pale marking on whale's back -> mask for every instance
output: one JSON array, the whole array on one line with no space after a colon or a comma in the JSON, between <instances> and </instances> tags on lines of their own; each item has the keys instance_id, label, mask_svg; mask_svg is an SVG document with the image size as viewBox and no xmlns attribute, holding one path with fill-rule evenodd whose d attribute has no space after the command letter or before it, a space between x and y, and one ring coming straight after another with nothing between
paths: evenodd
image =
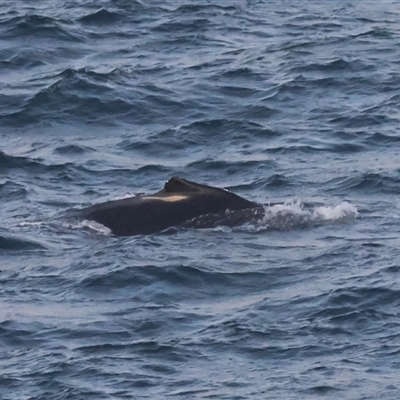
<instances>
[{"instance_id":1,"label":"pale marking on whale's back","mask_svg":"<svg viewBox=\"0 0 400 400\"><path fill-rule=\"evenodd\" d=\"M176 202L184 200L188 198L187 196L178 195L174 195L174 196L163 197L151 196L144 196L143 199L146 200L158 200L166 202Z\"/></svg>"}]
</instances>

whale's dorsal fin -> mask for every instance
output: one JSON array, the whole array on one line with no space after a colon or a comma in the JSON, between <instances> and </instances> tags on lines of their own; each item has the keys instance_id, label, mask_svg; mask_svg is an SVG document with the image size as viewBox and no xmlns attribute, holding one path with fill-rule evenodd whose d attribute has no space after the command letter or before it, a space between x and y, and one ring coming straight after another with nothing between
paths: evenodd
<instances>
[{"instance_id":1,"label":"whale's dorsal fin","mask_svg":"<svg viewBox=\"0 0 400 400\"><path fill-rule=\"evenodd\" d=\"M196 192L200 189L197 187L197 185L178 177L172 177L171 179L167 181L164 187L164 190L168 193L173 193L192 192Z\"/></svg>"}]
</instances>

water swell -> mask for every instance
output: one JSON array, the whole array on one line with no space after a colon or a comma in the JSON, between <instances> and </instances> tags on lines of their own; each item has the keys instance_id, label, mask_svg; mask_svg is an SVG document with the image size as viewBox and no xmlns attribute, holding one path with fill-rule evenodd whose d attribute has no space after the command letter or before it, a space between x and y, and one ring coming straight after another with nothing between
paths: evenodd
<instances>
[{"instance_id":1,"label":"water swell","mask_svg":"<svg viewBox=\"0 0 400 400\"><path fill-rule=\"evenodd\" d=\"M71 31L70 22L58 20L50 17L34 14L29 15L17 16L9 19L3 23L2 27L4 38L8 38L13 40L18 39L30 40L38 38L54 40L54 41L63 40L70 42L81 42L81 38Z\"/></svg>"},{"instance_id":2,"label":"water swell","mask_svg":"<svg viewBox=\"0 0 400 400\"><path fill-rule=\"evenodd\" d=\"M347 190L351 190L363 192L371 194L374 193L389 193L396 194L399 192L400 184L400 179L397 177L398 171L390 174L386 173L371 172L367 172L350 177L348 177L337 179L329 184L330 190L340 188L344 188Z\"/></svg>"},{"instance_id":3,"label":"water swell","mask_svg":"<svg viewBox=\"0 0 400 400\"><path fill-rule=\"evenodd\" d=\"M2 199L6 199L8 198L14 200L16 200L24 198L28 195L28 191L24 185L8 180L7 180L3 183L0 182L0 195ZM1 166L0 169L1 171Z\"/></svg>"},{"instance_id":4,"label":"water swell","mask_svg":"<svg viewBox=\"0 0 400 400\"><path fill-rule=\"evenodd\" d=\"M12 156L0 151L0 170L1 168L4 172L5 171L9 169L20 168L24 169L25 168L36 168L40 166L40 162L31 159L26 157L16 156Z\"/></svg>"},{"instance_id":5,"label":"water swell","mask_svg":"<svg viewBox=\"0 0 400 400\"><path fill-rule=\"evenodd\" d=\"M17 251L38 250L42 250L47 248L40 243L34 241L34 240L18 237L14 237L7 235L0 235L0 250L5 251Z\"/></svg>"},{"instance_id":6,"label":"water swell","mask_svg":"<svg viewBox=\"0 0 400 400\"><path fill-rule=\"evenodd\" d=\"M241 293L245 293L250 289L256 292L261 291L258 284L260 279L264 279L264 274L260 272L243 272L209 271L202 266L186 265L169 265L161 268L155 265L143 265L130 266L114 271L105 271L101 273L95 273L90 276L85 276L74 289L76 293L95 298L107 299L112 302L119 301L125 302L127 306L126 311L120 311L126 314L132 313L132 307L136 308L143 303L163 311L163 307L170 307L178 309L179 299L190 295L193 301L208 298L210 302L219 297L222 303L233 287L237 287L236 296L240 297ZM201 318L201 309L193 310L180 311L188 318ZM127 302L127 298L134 302L130 307Z\"/></svg>"},{"instance_id":7,"label":"water swell","mask_svg":"<svg viewBox=\"0 0 400 400\"><path fill-rule=\"evenodd\" d=\"M45 120L48 125L51 121L60 123L68 121L72 115L86 123L98 123L114 125L118 119L123 119L127 122L132 119L136 124L147 123L162 118L171 113L179 116L187 108L185 104L168 96L169 92L163 95L154 85L143 85L131 91L127 90L124 96L118 95L117 88L124 84L124 70L113 70L105 73L97 72L84 68L76 70L71 68L52 76L43 77L42 81L49 82L44 88L40 88L33 96L20 100L18 105L14 104L12 110L5 109L0 117L6 125L15 126L24 126L28 124L40 123Z\"/></svg>"},{"instance_id":8,"label":"water swell","mask_svg":"<svg viewBox=\"0 0 400 400\"><path fill-rule=\"evenodd\" d=\"M109 11L103 8L95 12L88 14L80 18L79 17L79 21L85 24L92 25L96 25L103 26L106 24L112 24L121 23L123 18L123 14L113 11Z\"/></svg>"}]
</instances>

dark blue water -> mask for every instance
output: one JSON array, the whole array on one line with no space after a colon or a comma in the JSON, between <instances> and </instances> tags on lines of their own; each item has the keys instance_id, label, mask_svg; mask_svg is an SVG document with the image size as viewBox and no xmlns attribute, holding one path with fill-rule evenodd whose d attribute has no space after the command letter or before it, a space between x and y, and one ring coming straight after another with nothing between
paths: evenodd
<instances>
[{"instance_id":1,"label":"dark blue water","mask_svg":"<svg viewBox=\"0 0 400 400\"><path fill-rule=\"evenodd\" d=\"M0 399L162 399L166 398L269 399L341 398L350 399L396 399L400 397L400 133L400 5L394 1L217 1L51 0L38 2L18 0L0 4ZM250 200L264 203L279 202L283 205L267 206L264 220L232 228L220 226L125 238L115 237L86 221L72 221L65 217L69 210L136 193L150 193L162 188L165 181L175 175L209 185L225 187Z\"/></svg>"}]
</instances>

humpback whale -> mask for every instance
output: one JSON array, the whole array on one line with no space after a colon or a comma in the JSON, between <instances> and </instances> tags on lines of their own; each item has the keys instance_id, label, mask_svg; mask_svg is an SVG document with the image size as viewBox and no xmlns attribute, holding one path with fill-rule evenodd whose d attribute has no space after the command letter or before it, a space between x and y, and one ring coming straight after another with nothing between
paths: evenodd
<instances>
[{"instance_id":1,"label":"humpback whale","mask_svg":"<svg viewBox=\"0 0 400 400\"><path fill-rule=\"evenodd\" d=\"M263 210L261 205L242 198L227 190L199 184L177 177L173 177L165 183L164 188L158 192L148 195L140 195L124 199L105 202L80 210L80 217L87 220L93 220L109 228L113 234L120 236L129 236L156 233L172 227L178 227L198 217L213 215L220 215L228 211L245 210Z\"/></svg>"}]
</instances>

